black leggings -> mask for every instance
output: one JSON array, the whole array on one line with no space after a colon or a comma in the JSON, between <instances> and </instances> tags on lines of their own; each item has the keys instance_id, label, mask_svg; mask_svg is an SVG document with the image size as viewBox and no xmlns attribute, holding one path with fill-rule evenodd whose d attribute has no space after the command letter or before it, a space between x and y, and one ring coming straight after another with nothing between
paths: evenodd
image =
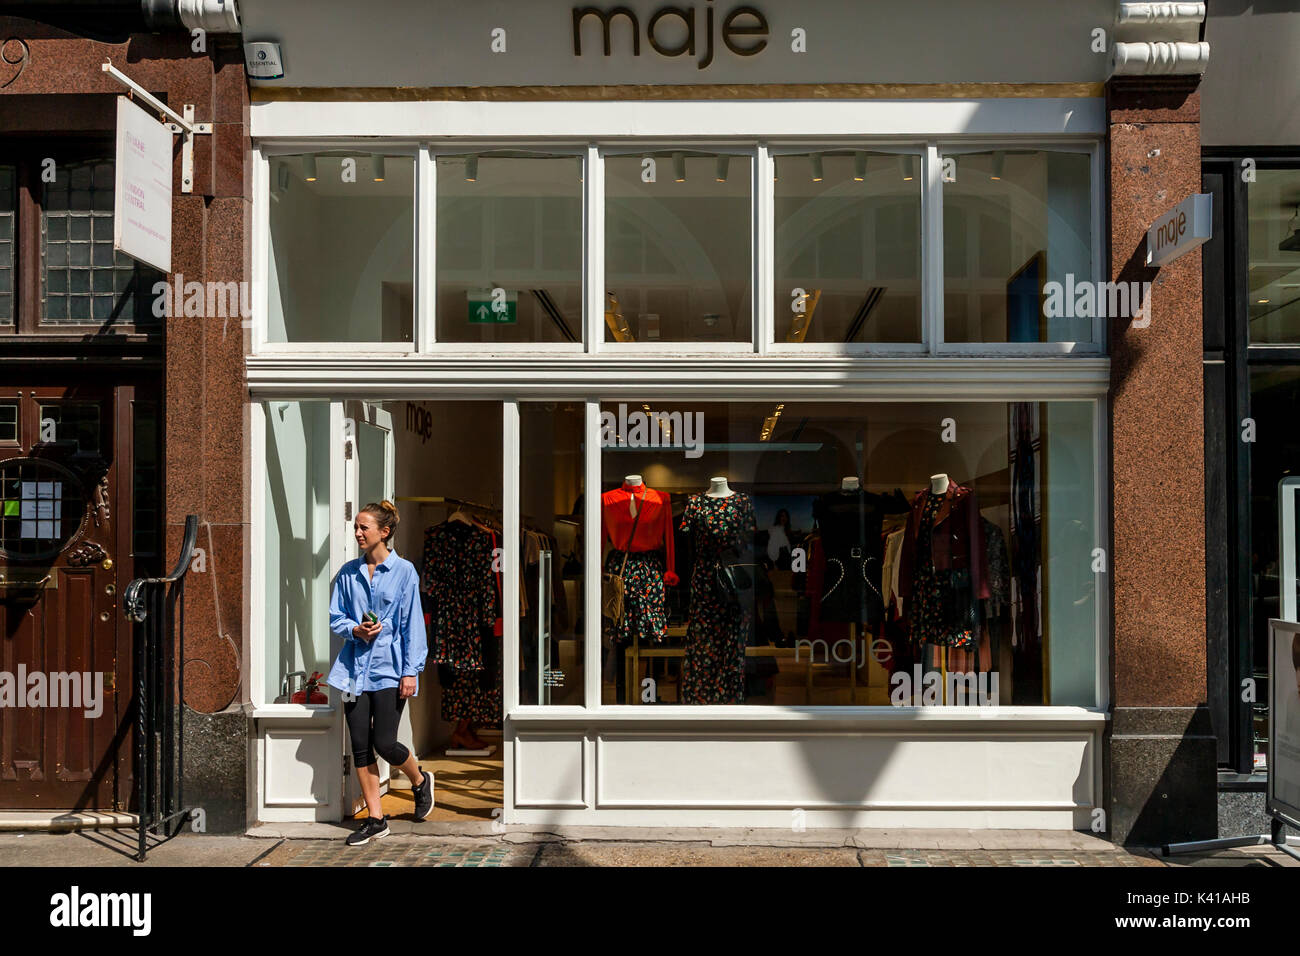
<instances>
[{"instance_id":1,"label":"black leggings","mask_svg":"<svg viewBox=\"0 0 1300 956\"><path fill-rule=\"evenodd\" d=\"M397 686L378 690L361 692L355 700L345 702L345 713L351 741L354 764L358 768L376 764L375 751L393 766L402 766L410 756L409 750L397 741L398 726L405 699L399 699Z\"/></svg>"}]
</instances>

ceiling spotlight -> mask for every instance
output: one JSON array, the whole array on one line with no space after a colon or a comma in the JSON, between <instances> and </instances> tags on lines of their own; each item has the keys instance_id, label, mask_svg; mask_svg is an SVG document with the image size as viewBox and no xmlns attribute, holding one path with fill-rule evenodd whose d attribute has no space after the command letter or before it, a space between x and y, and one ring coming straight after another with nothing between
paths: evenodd
<instances>
[{"instance_id":1,"label":"ceiling spotlight","mask_svg":"<svg viewBox=\"0 0 1300 956\"><path fill-rule=\"evenodd\" d=\"M477 181L478 167L478 156L475 154L471 154L466 157L464 165L464 177L466 182L473 182Z\"/></svg>"},{"instance_id":2,"label":"ceiling spotlight","mask_svg":"<svg viewBox=\"0 0 1300 956\"><path fill-rule=\"evenodd\" d=\"M316 156L314 153L303 154L302 161L304 179L309 182L314 182L318 179Z\"/></svg>"},{"instance_id":3,"label":"ceiling spotlight","mask_svg":"<svg viewBox=\"0 0 1300 956\"><path fill-rule=\"evenodd\" d=\"M716 159L715 177L717 182L723 183L727 182L729 157L725 155L719 155Z\"/></svg>"},{"instance_id":4,"label":"ceiling spotlight","mask_svg":"<svg viewBox=\"0 0 1300 956\"><path fill-rule=\"evenodd\" d=\"M1001 181L1003 173L1005 158L1005 153L1001 151L995 151L992 155L992 170L990 175L990 179L996 181Z\"/></svg>"},{"instance_id":5,"label":"ceiling spotlight","mask_svg":"<svg viewBox=\"0 0 1300 956\"><path fill-rule=\"evenodd\" d=\"M385 157L381 154L372 154L372 165L373 173L372 177L374 182L385 182Z\"/></svg>"},{"instance_id":6,"label":"ceiling spotlight","mask_svg":"<svg viewBox=\"0 0 1300 956\"><path fill-rule=\"evenodd\" d=\"M860 182L865 180L867 168L867 155L865 151L855 151L854 156L854 180Z\"/></svg>"},{"instance_id":7,"label":"ceiling spotlight","mask_svg":"<svg viewBox=\"0 0 1300 956\"><path fill-rule=\"evenodd\" d=\"M913 181L913 157L909 155L903 155L899 157L899 164L902 180L908 182Z\"/></svg>"},{"instance_id":8,"label":"ceiling spotlight","mask_svg":"<svg viewBox=\"0 0 1300 956\"><path fill-rule=\"evenodd\" d=\"M680 152L672 152L672 160L674 172L674 181L679 183L684 182L686 178L684 153Z\"/></svg>"},{"instance_id":9,"label":"ceiling spotlight","mask_svg":"<svg viewBox=\"0 0 1300 956\"><path fill-rule=\"evenodd\" d=\"M1267 298L1262 298L1257 300L1257 304L1268 304L1271 300Z\"/></svg>"},{"instance_id":10,"label":"ceiling spotlight","mask_svg":"<svg viewBox=\"0 0 1300 956\"><path fill-rule=\"evenodd\" d=\"M812 182L823 182L824 176L822 154L818 153L813 153L810 157L812 169Z\"/></svg>"}]
</instances>

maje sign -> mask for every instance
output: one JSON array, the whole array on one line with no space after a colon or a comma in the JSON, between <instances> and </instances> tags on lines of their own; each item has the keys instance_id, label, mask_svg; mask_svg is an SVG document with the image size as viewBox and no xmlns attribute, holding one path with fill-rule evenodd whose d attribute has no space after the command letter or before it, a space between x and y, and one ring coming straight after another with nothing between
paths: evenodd
<instances>
[{"instance_id":1,"label":"maje sign","mask_svg":"<svg viewBox=\"0 0 1300 956\"><path fill-rule=\"evenodd\" d=\"M1162 266L1172 261L1188 251L1202 244L1210 237L1212 228L1212 206L1210 194L1192 194L1167 213L1157 218L1147 232L1147 266Z\"/></svg>"},{"instance_id":2,"label":"maje sign","mask_svg":"<svg viewBox=\"0 0 1300 956\"><path fill-rule=\"evenodd\" d=\"M727 50L736 56L747 57L757 55L767 47L769 24L760 10L750 6L736 6L721 21L720 28L715 32L715 8L711 0L704 9L703 46L696 69L705 69L713 62L715 50L715 33ZM663 57L697 56L697 7L664 6L652 13L645 24L646 41L652 50ZM590 6L572 8L573 50L575 56L583 56L582 37L584 21L594 17L602 34L604 56L611 57L615 20L620 18L620 33L630 45L633 57L641 56L641 24L636 13L624 5L603 10Z\"/></svg>"}]
</instances>

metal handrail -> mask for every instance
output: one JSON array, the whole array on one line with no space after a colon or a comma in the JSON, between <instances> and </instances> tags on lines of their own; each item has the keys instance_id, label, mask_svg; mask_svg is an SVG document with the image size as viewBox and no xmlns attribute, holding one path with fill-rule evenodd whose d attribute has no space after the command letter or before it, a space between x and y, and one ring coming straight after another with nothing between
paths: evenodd
<instances>
[{"instance_id":1,"label":"metal handrail","mask_svg":"<svg viewBox=\"0 0 1300 956\"><path fill-rule=\"evenodd\" d=\"M183 792L184 740L184 583L194 553L198 529L198 515L190 514L186 518L182 543L176 566L168 576L134 579L123 592L124 615L133 622L134 640L133 666L135 671L136 743L135 780L138 804L138 846L135 859L144 862L147 852L147 833L153 829L169 840L190 817L193 809L185 805ZM167 833L173 823L177 830ZM155 615L150 620L150 605Z\"/></svg>"},{"instance_id":2,"label":"metal handrail","mask_svg":"<svg viewBox=\"0 0 1300 956\"><path fill-rule=\"evenodd\" d=\"M135 622L143 622L147 616L147 609L140 595L141 589L148 584L170 584L180 579L189 567L197 541L198 519L197 515L190 514L186 519L180 553L176 566L170 574L164 577L134 579L127 586L123 594L124 612L129 619Z\"/></svg>"}]
</instances>

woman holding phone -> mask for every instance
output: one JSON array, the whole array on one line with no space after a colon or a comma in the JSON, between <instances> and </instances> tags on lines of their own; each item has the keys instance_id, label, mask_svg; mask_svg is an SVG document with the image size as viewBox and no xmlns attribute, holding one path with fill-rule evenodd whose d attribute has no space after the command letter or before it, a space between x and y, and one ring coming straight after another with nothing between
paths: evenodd
<instances>
[{"instance_id":1,"label":"woman holding phone","mask_svg":"<svg viewBox=\"0 0 1300 956\"><path fill-rule=\"evenodd\" d=\"M344 564L336 577L330 604L330 631L346 639L326 682L342 691L355 771L368 809L368 820L345 840L352 847L389 835L389 828L382 814L376 752L407 776L413 786L416 820L425 820L433 806L431 776L421 772L415 756L397 740L398 723L406 699L418 693L418 675L425 668L427 642L419 590L419 575L413 564L392 552L390 543L399 521L397 506L388 500L363 506L354 522L354 534L363 555Z\"/></svg>"}]
</instances>

